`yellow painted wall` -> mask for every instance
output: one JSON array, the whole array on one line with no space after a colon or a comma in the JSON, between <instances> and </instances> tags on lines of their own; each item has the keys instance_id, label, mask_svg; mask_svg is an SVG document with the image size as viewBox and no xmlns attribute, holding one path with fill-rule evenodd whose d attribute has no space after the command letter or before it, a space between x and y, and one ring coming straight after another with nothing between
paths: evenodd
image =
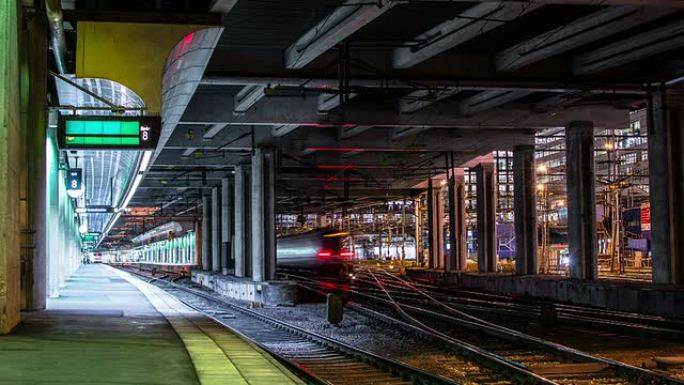
<instances>
[{"instance_id":1,"label":"yellow painted wall","mask_svg":"<svg viewBox=\"0 0 684 385\"><path fill-rule=\"evenodd\" d=\"M105 78L121 83L135 92L143 99L150 113L161 113L162 74L167 56L173 47L191 32L205 28L207 26L195 25L151 24L137 23L90 22L78 22L77 31L76 76L80 78Z\"/></svg>"}]
</instances>

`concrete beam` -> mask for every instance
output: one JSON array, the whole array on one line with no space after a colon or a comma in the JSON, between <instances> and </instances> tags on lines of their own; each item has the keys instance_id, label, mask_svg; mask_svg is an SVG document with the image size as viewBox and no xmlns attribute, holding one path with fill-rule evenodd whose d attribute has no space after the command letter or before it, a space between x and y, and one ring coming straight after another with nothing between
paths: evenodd
<instances>
[{"instance_id":1,"label":"concrete beam","mask_svg":"<svg viewBox=\"0 0 684 385\"><path fill-rule=\"evenodd\" d=\"M238 93L235 98L235 104L234 102L233 112L236 114L243 114L251 108L260 100L265 96L265 87L260 84L256 85L248 85L243 87Z\"/></svg>"},{"instance_id":2,"label":"concrete beam","mask_svg":"<svg viewBox=\"0 0 684 385\"><path fill-rule=\"evenodd\" d=\"M430 127L402 127L400 128L396 128L392 129L390 136L390 141L398 141L413 135L427 131Z\"/></svg>"},{"instance_id":3,"label":"concrete beam","mask_svg":"<svg viewBox=\"0 0 684 385\"><path fill-rule=\"evenodd\" d=\"M238 164L244 161L244 157L234 152L219 152L215 154L205 154L201 157L190 157L184 158L180 156L183 151L181 150L163 150L155 162L155 166L185 166L225 168L228 165L233 165Z\"/></svg>"},{"instance_id":4,"label":"concrete beam","mask_svg":"<svg viewBox=\"0 0 684 385\"><path fill-rule=\"evenodd\" d=\"M203 135L199 135L196 129L179 126L167 141L164 149L183 149L194 148L198 150L206 150L220 148L227 151L237 151L245 149L251 150L252 142L251 137L252 131L252 127L238 127L229 125L226 123L216 123L211 125L209 130ZM272 133L269 127L255 127L254 132L256 142L269 139Z\"/></svg>"},{"instance_id":5,"label":"concrete beam","mask_svg":"<svg viewBox=\"0 0 684 385\"><path fill-rule=\"evenodd\" d=\"M345 140L361 134L372 128L372 126L360 126L356 126L340 127L338 137L341 140Z\"/></svg>"},{"instance_id":6,"label":"concrete beam","mask_svg":"<svg viewBox=\"0 0 684 385\"><path fill-rule=\"evenodd\" d=\"M219 123L221 124L215 124L211 125L207 131L206 131L202 137L205 140L214 138L217 135L226 127L226 124L225 124ZM167 141L167 145L169 144Z\"/></svg>"},{"instance_id":7,"label":"concrete beam","mask_svg":"<svg viewBox=\"0 0 684 385\"><path fill-rule=\"evenodd\" d=\"M212 1L209 7L209 13L217 13L228 14L233 8L237 4L238 0L212 0Z\"/></svg>"},{"instance_id":8,"label":"concrete beam","mask_svg":"<svg viewBox=\"0 0 684 385\"><path fill-rule=\"evenodd\" d=\"M355 0L347 0L343 5L334 10L331 14L327 16L314 27L305 33L292 45L285 51L285 64L288 69L298 69L302 68L323 54L366 25L392 8L397 3L389 0L380 0L374 3L360 3Z\"/></svg>"},{"instance_id":9,"label":"concrete beam","mask_svg":"<svg viewBox=\"0 0 684 385\"><path fill-rule=\"evenodd\" d=\"M282 137L287 135L295 130L300 126L298 125L276 125L278 126L273 126L272 131L272 136L275 137Z\"/></svg>"},{"instance_id":10,"label":"concrete beam","mask_svg":"<svg viewBox=\"0 0 684 385\"><path fill-rule=\"evenodd\" d=\"M415 46L398 48L393 51L393 68L405 69L416 65L457 46L488 31L498 27L524 14L540 7L539 3L509 2L505 3L499 2L487 2L469 8L460 15L437 26L415 37L412 41L425 42Z\"/></svg>"},{"instance_id":11,"label":"concrete beam","mask_svg":"<svg viewBox=\"0 0 684 385\"><path fill-rule=\"evenodd\" d=\"M643 8L628 6L606 8L549 31L498 53L496 66L498 71L512 71L547 58L560 54L589 43L598 39L613 35L669 14L675 11L674 9L647 7Z\"/></svg>"},{"instance_id":12,"label":"concrete beam","mask_svg":"<svg viewBox=\"0 0 684 385\"><path fill-rule=\"evenodd\" d=\"M680 20L656 29L633 36L580 55L573 60L573 74L578 75L586 75L610 69L624 64L642 59L684 46L684 21Z\"/></svg>"},{"instance_id":13,"label":"concrete beam","mask_svg":"<svg viewBox=\"0 0 684 385\"><path fill-rule=\"evenodd\" d=\"M460 113L467 116L476 114L483 111L500 106L507 103L524 97L532 94L532 92L526 91L484 91L469 98L462 101L459 105L459 109Z\"/></svg>"},{"instance_id":14,"label":"concrete beam","mask_svg":"<svg viewBox=\"0 0 684 385\"><path fill-rule=\"evenodd\" d=\"M403 97L400 101L399 110L400 108L400 113L411 113L424 108L438 101L446 99L460 92L460 89L456 88L445 88L447 89L435 90L420 90L414 91Z\"/></svg>"},{"instance_id":15,"label":"concrete beam","mask_svg":"<svg viewBox=\"0 0 684 385\"><path fill-rule=\"evenodd\" d=\"M499 77L477 78L431 78L403 77L399 79L389 79L382 77L375 78L355 78L349 79L349 88L371 89L416 91L416 84L420 84L422 88L432 88L437 89L449 87L458 88L462 91L499 90L523 90L541 92L564 92L576 90L594 90L615 91L624 90L644 92L642 83L631 83L627 81L606 83L575 82L534 80L504 80ZM220 77L210 76L202 78L201 85L214 87L223 86L244 86L256 84L269 84L273 87L301 87L322 92L328 92L339 87L339 79L330 77L315 77L267 75L258 76L242 74Z\"/></svg>"},{"instance_id":16,"label":"concrete beam","mask_svg":"<svg viewBox=\"0 0 684 385\"><path fill-rule=\"evenodd\" d=\"M318 113L327 113L341 105L341 95L335 94L322 94L319 96ZM350 100L354 98L359 95L356 93L351 93L347 95L347 99Z\"/></svg>"},{"instance_id":17,"label":"concrete beam","mask_svg":"<svg viewBox=\"0 0 684 385\"><path fill-rule=\"evenodd\" d=\"M359 105L352 103L346 106L343 113L332 112L324 116L317 113L317 97L282 97L266 100L243 116L234 116L231 111L221 107L232 101L229 96L218 94L197 94L182 118L182 124L209 124L223 122L232 125L244 125L249 126L294 124L316 126L326 125L339 126L416 127L421 126L450 128L454 127L469 128L513 128L526 127L530 129L542 129L562 126L579 112L573 109L562 109L552 116L529 115L529 108L499 110L496 115L466 117L458 115L458 110L453 103L444 102L429 109L406 115L398 114L395 102L382 102ZM581 114L591 114L597 126L608 125L624 120L624 112L599 106L586 106L581 109Z\"/></svg>"}]
</instances>

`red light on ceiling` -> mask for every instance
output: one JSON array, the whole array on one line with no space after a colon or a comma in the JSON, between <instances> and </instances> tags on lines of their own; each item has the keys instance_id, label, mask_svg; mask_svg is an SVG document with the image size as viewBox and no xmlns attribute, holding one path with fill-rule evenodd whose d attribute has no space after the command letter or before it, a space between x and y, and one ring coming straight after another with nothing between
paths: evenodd
<instances>
[{"instance_id":1,"label":"red light on ceiling","mask_svg":"<svg viewBox=\"0 0 684 385\"><path fill-rule=\"evenodd\" d=\"M183 38L183 45L181 51L186 53L191 43L193 42L194 38L195 32L191 32Z\"/></svg>"},{"instance_id":2,"label":"red light on ceiling","mask_svg":"<svg viewBox=\"0 0 684 385\"><path fill-rule=\"evenodd\" d=\"M353 165L317 165L316 167L317 169L330 170L344 170L348 169L357 168Z\"/></svg>"},{"instance_id":3,"label":"red light on ceiling","mask_svg":"<svg viewBox=\"0 0 684 385\"><path fill-rule=\"evenodd\" d=\"M365 180L363 178L355 177L338 177L333 176L329 177L316 177L315 180L328 182L337 181L361 181Z\"/></svg>"},{"instance_id":4,"label":"red light on ceiling","mask_svg":"<svg viewBox=\"0 0 684 385\"><path fill-rule=\"evenodd\" d=\"M309 152L361 152L365 150L363 148L343 147L309 147L304 151Z\"/></svg>"}]
</instances>

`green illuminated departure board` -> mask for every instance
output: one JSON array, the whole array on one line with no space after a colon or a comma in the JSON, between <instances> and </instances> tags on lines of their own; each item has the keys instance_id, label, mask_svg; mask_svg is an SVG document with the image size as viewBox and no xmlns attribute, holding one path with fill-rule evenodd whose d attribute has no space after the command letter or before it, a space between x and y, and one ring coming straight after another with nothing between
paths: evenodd
<instances>
[{"instance_id":1,"label":"green illuminated departure board","mask_svg":"<svg viewBox=\"0 0 684 385\"><path fill-rule=\"evenodd\" d=\"M60 147L64 149L126 149L137 150L154 149L157 144L161 127L161 119L157 117L130 117L108 116L84 116L71 115L60 117L59 131Z\"/></svg>"}]
</instances>

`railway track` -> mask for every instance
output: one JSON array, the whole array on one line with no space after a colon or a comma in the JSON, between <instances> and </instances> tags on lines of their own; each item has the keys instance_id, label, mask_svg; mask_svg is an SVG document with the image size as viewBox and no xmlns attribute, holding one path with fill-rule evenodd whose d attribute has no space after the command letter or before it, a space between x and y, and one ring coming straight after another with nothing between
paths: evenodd
<instances>
[{"instance_id":1,"label":"railway track","mask_svg":"<svg viewBox=\"0 0 684 385\"><path fill-rule=\"evenodd\" d=\"M457 385L458 383L447 378L435 375L325 337L245 308L228 303L210 293L187 287L165 279L166 277L152 277L129 271L128 272L149 280L178 298L189 306L205 314L220 324L256 343L295 370L308 382L314 384L341 385L429 385Z\"/></svg>"},{"instance_id":2,"label":"railway track","mask_svg":"<svg viewBox=\"0 0 684 385\"><path fill-rule=\"evenodd\" d=\"M376 280L377 287L386 295L384 299L351 288L347 288L347 294L361 300L366 306L350 305L356 310L390 324L399 325L392 315L399 314L405 323L420 330L427 330L434 334L440 334L456 343L475 347L499 357L511 364L516 365L552 382L562 384L684 384L683 382L665 375L601 357L596 357L574 349L493 324L455 309L433 298L429 294L423 293L432 303L431 308L406 304L396 301L381 281Z\"/></svg>"},{"instance_id":3,"label":"railway track","mask_svg":"<svg viewBox=\"0 0 684 385\"><path fill-rule=\"evenodd\" d=\"M413 281L415 286L435 297L443 301L463 305L482 306L483 309L492 308L496 310L507 309L520 313L539 312L540 306L546 304L552 304L557 311L560 319L564 321L575 321L609 324L614 327L621 324L625 327L647 331L650 327L655 332L661 332L676 336L684 336L684 321L669 319L659 316L648 315L594 308L583 306L554 303L545 301L522 299L500 294L486 293L477 291L455 288L446 288L419 281ZM401 289L396 284L394 288Z\"/></svg>"},{"instance_id":4,"label":"railway track","mask_svg":"<svg viewBox=\"0 0 684 385\"><path fill-rule=\"evenodd\" d=\"M440 302L467 312L484 316L489 315L496 315L500 318L512 316L518 318L537 321L541 319L544 306L550 306L554 314L554 322L585 327L589 324L611 331L619 330L628 333L645 333L684 340L684 322L666 319L662 317L599 309L595 309L570 305L528 301L517 301L512 298L498 295L467 291L459 292L455 294L445 294L430 287L424 288L419 285L414 285ZM394 297L404 303L413 304L417 306L427 306L435 304L419 293L406 287L406 285L382 279L378 277L392 293ZM356 277L359 284L376 284L372 279L366 279L362 274ZM365 287L363 291L380 297L384 295L381 290Z\"/></svg>"}]
</instances>

